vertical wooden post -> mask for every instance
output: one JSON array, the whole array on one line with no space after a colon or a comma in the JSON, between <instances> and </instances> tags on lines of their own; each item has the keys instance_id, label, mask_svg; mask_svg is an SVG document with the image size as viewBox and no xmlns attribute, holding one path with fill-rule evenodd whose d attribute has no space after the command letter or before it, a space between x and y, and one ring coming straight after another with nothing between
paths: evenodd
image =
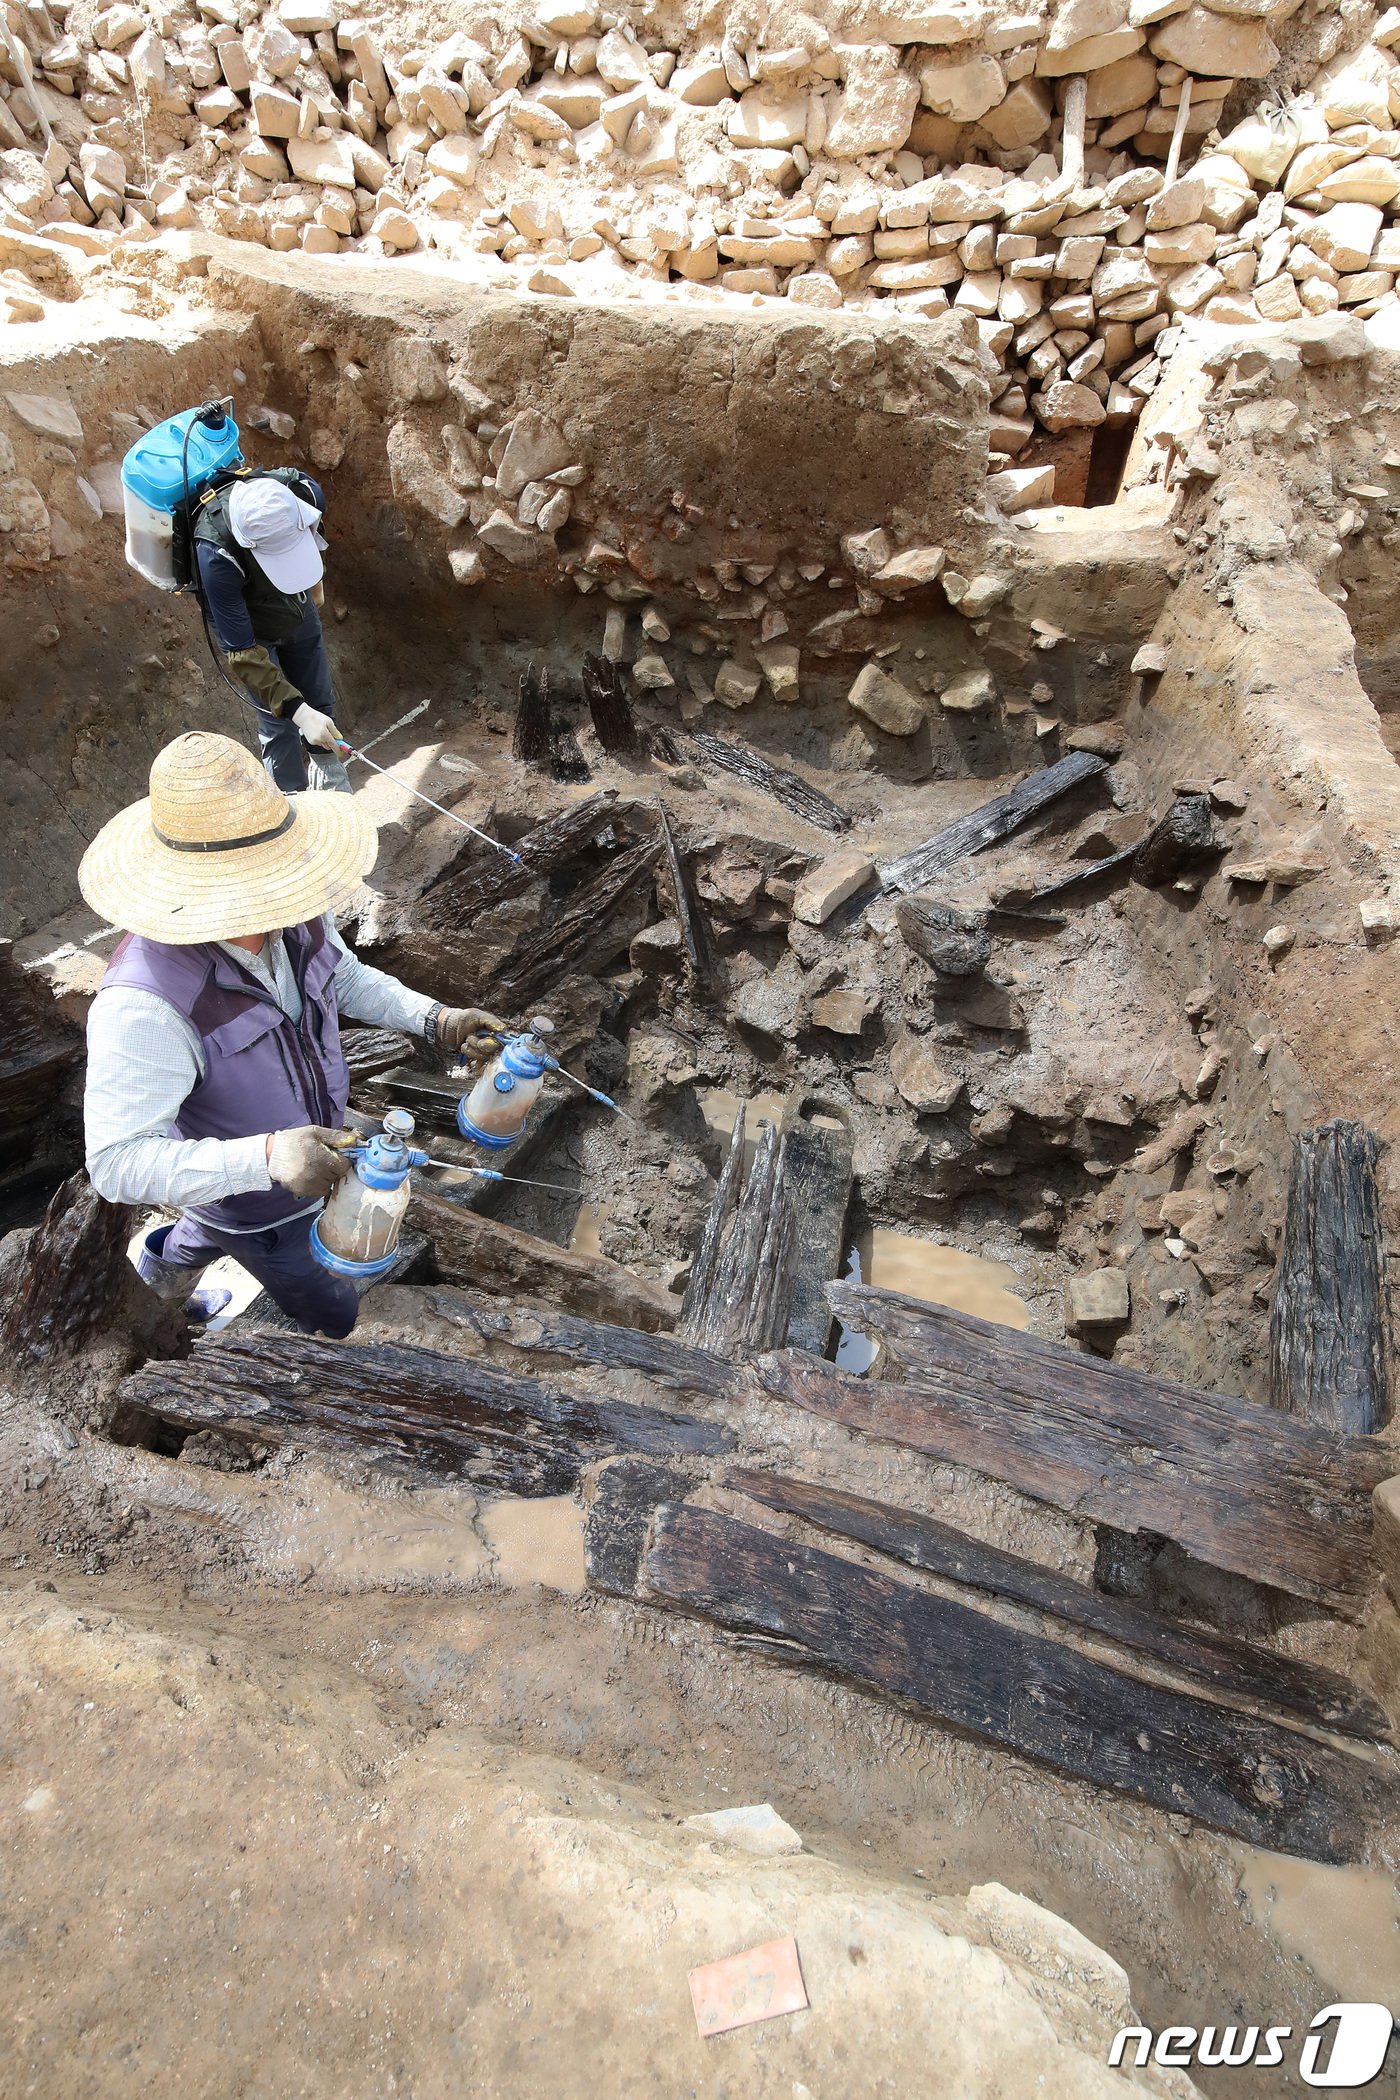
<instances>
[{"instance_id":1,"label":"vertical wooden post","mask_svg":"<svg viewBox=\"0 0 1400 2100\"><path fill-rule=\"evenodd\" d=\"M1390 1415L1390 1340L1384 1269L1383 1227L1375 1175L1379 1141L1361 1123L1334 1120L1302 1133L1295 1141L1284 1238L1270 1320L1270 1396L1273 1406L1322 1426L1353 1434L1371 1434L1384 1426Z\"/></svg>"}]
</instances>

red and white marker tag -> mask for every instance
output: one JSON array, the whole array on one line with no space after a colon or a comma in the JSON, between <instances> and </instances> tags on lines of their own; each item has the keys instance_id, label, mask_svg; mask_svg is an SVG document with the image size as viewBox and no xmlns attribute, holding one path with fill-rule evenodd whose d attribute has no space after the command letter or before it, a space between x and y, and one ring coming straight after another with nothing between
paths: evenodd
<instances>
[{"instance_id":1,"label":"red and white marker tag","mask_svg":"<svg viewBox=\"0 0 1400 2100\"><path fill-rule=\"evenodd\" d=\"M802 1976L795 1939L790 1935L760 1945L730 1957L698 1967L689 1972L689 1985L699 2034L703 2039L778 2016L806 2009L809 2003Z\"/></svg>"}]
</instances>

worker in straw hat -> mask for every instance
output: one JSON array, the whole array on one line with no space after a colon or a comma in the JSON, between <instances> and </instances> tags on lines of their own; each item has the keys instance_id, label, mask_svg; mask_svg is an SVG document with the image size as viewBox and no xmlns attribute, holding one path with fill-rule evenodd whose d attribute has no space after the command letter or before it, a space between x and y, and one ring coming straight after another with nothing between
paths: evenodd
<instances>
[{"instance_id":1,"label":"worker in straw hat","mask_svg":"<svg viewBox=\"0 0 1400 2100\"><path fill-rule=\"evenodd\" d=\"M347 899L374 862L378 845L373 823L351 796L282 793L245 748L223 736L193 732L164 747L150 770L150 795L110 820L83 855L78 882L89 905L124 930L89 1014L85 1117L87 1168L95 1189L112 1202L175 1207L180 1218L147 1234L135 1266L163 1296L185 1296L195 1273L222 1253L232 1254L305 1331L345 1336L357 1318L356 1290L314 1260L309 1231L322 1200L349 1169L337 1142L350 1086L339 1026L341 1016L422 1036L448 1050L483 1056L493 1047L481 1032L502 1025L480 1010L447 1008L359 961L341 941L328 914Z\"/></svg>"}]
</instances>

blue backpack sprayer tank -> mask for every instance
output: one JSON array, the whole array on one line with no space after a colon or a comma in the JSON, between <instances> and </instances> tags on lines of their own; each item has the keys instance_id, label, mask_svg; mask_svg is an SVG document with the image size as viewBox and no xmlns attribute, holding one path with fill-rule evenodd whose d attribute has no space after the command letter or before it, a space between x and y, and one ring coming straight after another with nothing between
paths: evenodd
<instances>
[{"instance_id":1,"label":"blue backpack sprayer tank","mask_svg":"<svg viewBox=\"0 0 1400 2100\"><path fill-rule=\"evenodd\" d=\"M144 434L126 451L121 470L126 530L126 560L157 589L172 592L188 588L192 581L189 511L194 498L212 482L241 465L241 435L231 412L231 400L210 401L176 414Z\"/></svg>"}]
</instances>

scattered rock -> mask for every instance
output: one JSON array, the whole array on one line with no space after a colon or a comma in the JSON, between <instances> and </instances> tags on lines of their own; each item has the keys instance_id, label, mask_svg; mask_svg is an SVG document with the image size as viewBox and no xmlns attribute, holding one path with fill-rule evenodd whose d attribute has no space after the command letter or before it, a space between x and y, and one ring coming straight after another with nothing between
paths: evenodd
<instances>
[{"instance_id":1,"label":"scattered rock","mask_svg":"<svg viewBox=\"0 0 1400 2100\"><path fill-rule=\"evenodd\" d=\"M913 693L875 662L867 662L857 676L848 695L850 706L889 734L902 737L913 735L925 721L925 707L921 697Z\"/></svg>"},{"instance_id":2,"label":"scattered rock","mask_svg":"<svg viewBox=\"0 0 1400 2100\"><path fill-rule=\"evenodd\" d=\"M903 1099L919 1113L945 1113L954 1106L963 1088L963 1079L941 1059L935 1046L926 1039L902 1030L891 1045L890 1070L895 1085Z\"/></svg>"},{"instance_id":3,"label":"scattered rock","mask_svg":"<svg viewBox=\"0 0 1400 2100\"><path fill-rule=\"evenodd\" d=\"M792 917L807 925L820 926L845 902L865 887L874 877L875 865L860 849L848 848L827 857L806 873L798 882L793 898Z\"/></svg>"},{"instance_id":4,"label":"scattered rock","mask_svg":"<svg viewBox=\"0 0 1400 2100\"><path fill-rule=\"evenodd\" d=\"M1130 1318L1130 1294L1127 1273L1120 1268L1112 1267L1084 1273L1070 1279L1065 1291L1065 1325L1072 1332L1123 1326Z\"/></svg>"}]
</instances>

